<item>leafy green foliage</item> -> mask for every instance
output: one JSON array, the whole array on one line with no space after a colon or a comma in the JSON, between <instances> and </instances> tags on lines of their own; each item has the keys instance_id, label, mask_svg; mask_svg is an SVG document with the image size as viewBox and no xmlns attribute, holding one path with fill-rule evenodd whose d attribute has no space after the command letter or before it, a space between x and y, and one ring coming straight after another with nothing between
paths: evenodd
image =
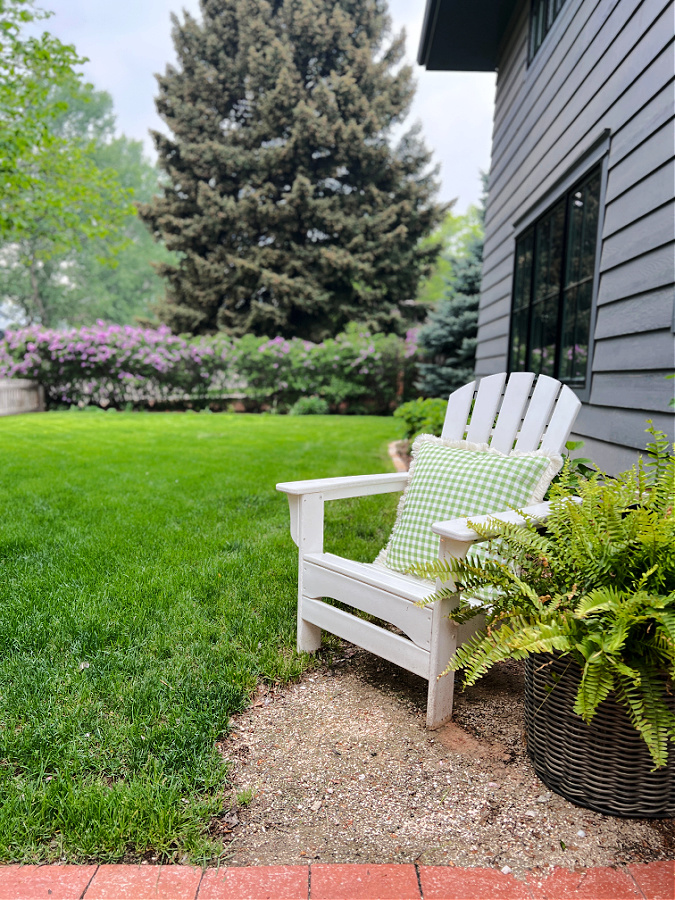
<instances>
[{"instance_id":1,"label":"leafy green foliage","mask_svg":"<svg viewBox=\"0 0 675 900\"><path fill-rule=\"evenodd\" d=\"M26 212L22 199L25 192L32 192L40 183L40 174L32 164L35 159L40 159L53 148L58 150L58 143L50 131L50 125L62 109L62 105L52 94L53 85L69 84L78 79L73 68L82 61L72 46L63 44L45 31L40 37L26 36L26 26L45 18L50 14L34 9L33 0L0 0L0 238L9 233L20 233L27 223L22 217Z\"/></svg>"},{"instance_id":2,"label":"leafy green foliage","mask_svg":"<svg viewBox=\"0 0 675 900\"><path fill-rule=\"evenodd\" d=\"M452 617L462 622L481 610L487 617L487 629L458 650L447 670L463 669L465 684L472 684L499 660L553 652L569 655L583 671L574 711L590 723L599 703L613 691L646 743L656 766L666 765L669 741L675 742L675 719L664 698L675 677L675 459L663 444L663 436L655 432L649 466L639 465L613 479L595 473L588 479L577 479L568 461L563 479L551 490L551 506L544 534L532 523L517 525L493 521L487 526L472 526L484 538L498 538L499 560L463 561L419 567L418 574L455 580L468 597L486 587L497 588L488 606L472 607L464 600ZM454 591L448 586L434 596L450 596Z\"/></svg>"},{"instance_id":3,"label":"leafy green foliage","mask_svg":"<svg viewBox=\"0 0 675 900\"><path fill-rule=\"evenodd\" d=\"M243 380L244 390L248 398L284 412L300 397L315 394L327 402L333 411L389 413L402 398L409 395L415 366L414 349L407 341L392 334L373 334L352 323L343 334L316 344L304 340L279 337L269 339L246 335L233 342L229 361L232 368Z\"/></svg>"},{"instance_id":4,"label":"leafy green foliage","mask_svg":"<svg viewBox=\"0 0 675 900\"><path fill-rule=\"evenodd\" d=\"M416 285L438 253L437 245L422 246L419 241L433 230L443 212L433 201L436 189L435 172L429 169L430 156L414 128L392 147L392 129L404 121L414 90L411 67L402 65L403 35L389 39L385 0L278 0L208 0L201 5L202 22L186 14L183 21L174 18L174 42L179 60L160 77L157 107L172 136L154 133L161 167L169 178L161 196L141 208L141 215L154 234L163 236L169 249L182 253L180 263L159 268L169 287L159 316L177 332L201 333L222 330L234 334L298 336L316 341L338 334L350 322L364 322L370 330L402 332L415 311Z\"/></svg>"},{"instance_id":5,"label":"leafy green foliage","mask_svg":"<svg viewBox=\"0 0 675 900\"><path fill-rule=\"evenodd\" d=\"M294 652L297 551L290 538L287 502L273 487L277 481L387 469L386 445L399 431L392 419L88 412L51 413L5 418L0 436L0 497L4 514L0 534L0 858L1 862L71 861L138 859L154 854L162 860L216 861L223 841L211 840L208 826L230 801L229 763L215 742L228 733L230 716L244 708L257 681L287 681L313 663ZM327 548L357 559L372 559L385 540L395 514L394 494L327 505Z\"/></svg>"},{"instance_id":6,"label":"leafy green foliage","mask_svg":"<svg viewBox=\"0 0 675 900\"><path fill-rule=\"evenodd\" d=\"M395 410L394 416L402 421L405 429L403 437L412 440L420 433L432 434L437 436L441 435L447 409L447 400L436 398L419 398L403 404Z\"/></svg>"},{"instance_id":7,"label":"leafy green foliage","mask_svg":"<svg viewBox=\"0 0 675 900\"><path fill-rule=\"evenodd\" d=\"M49 124L49 134L61 149L61 156L74 154L84 166L82 188L89 198L81 205L82 193L74 195L62 179L55 181L51 195L40 198L45 208L33 219L30 228L9 233L2 253L5 265L0 268L0 292L4 317L19 323L39 323L46 327L61 325L91 325L99 319L130 324L136 315L149 315L151 305L159 301L164 287L151 265L151 259L169 261L172 257L161 245L157 246L135 214L129 200L149 201L157 189L158 171L142 156L142 143L115 136L111 96L75 81L53 88L48 98L58 107ZM64 173L68 182L74 176L70 161ZM87 216L93 216L100 227L92 230Z\"/></svg>"},{"instance_id":8,"label":"leafy green foliage","mask_svg":"<svg viewBox=\"0 0 675 900\"><path fill-rule=\"evenodd\" d=\"M0 193L0 237L5 243L3 264L25 269L36 320L47 324L49 316L39 291L38 272L63 252L82 249L88 241L109 238L133 211L127 191L122 188L111 170L98 168L90 156L88 145L64 132L59 133L57 122L66 107L64 95L83 89L74 67L81 61L73 47L63 45L46 32L39 38L24 35L26 26L45 16L33 9L31 0L3 0L0 9ZM112 253L119 246L118 242L111 245Z\"/></svg>"},{"instance_id":9,"label":"leafy green foliage","mask_svg":"<svg viewBox=\"0 0 675 900\"><path fill-rule=\"evenodd\" d=\"M456 276L455 268L458 262L470 255L475 240L481 240L483 235L483 211L475 205L470 205L465 214L456 214L450 209L436 230L422 241L423 246L437 245L441 250L429 276L420 285L416 299L422 306L435 308L445 295Z\"/></svg>"},{"instance_id":10,"label":"leafy green foliage","mask_svg":"<svg viewBox=\"0 0 675 900\"><path fill-rule=\"evenodd\" d=\"M584 445L584 441L578 440L568 440L565 445L567 452L565 456L565 467L553 479L544 499L548 500L555 485L563 480L568 490L574 492L578 491L580 481L584 481L600 472L590 458L570 455L575 451L580 450Z\"/></svg>"},{"instance_id":11,"label":"leafy green foliage","mask_svg":"<svg viewBox=\"0 0 675 900\"><path fill-rule=\"evenodd\" d=\"M329 405L326 400L316 395L302 396L289 408L289 415L326 415L329 411Z\"/></svg>"},{"instance_id":12,"label":"leafy green foliage","mask_svg":"<svg viewBox=\"0 0 675 900\"><path fill-rule=\"evenodd\" d=\"M255 405L284 413L300 398L315 395L334 412L367 412L387 414L409 393L414 371L414 347L397 335L370 334L353 325L335 339L315 344L298 339L258 338L250 334L234 340L221 333L194 337L173 335L165 325L156 329L98 323L94 326L68 330L50 330L34 326L7 332L0 342L0 377L19 377L35 379L44 387L48 406L77 405L160 407L173 404L219 402L235 396L244 396Z\"/></svg>"}]
</instances>

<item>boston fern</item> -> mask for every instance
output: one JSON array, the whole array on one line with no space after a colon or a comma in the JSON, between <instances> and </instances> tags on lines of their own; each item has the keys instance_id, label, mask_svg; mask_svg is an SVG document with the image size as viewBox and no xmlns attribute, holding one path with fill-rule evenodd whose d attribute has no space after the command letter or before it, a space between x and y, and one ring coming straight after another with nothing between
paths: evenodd
<instances>
[{"instance_id":1,"label":"boston fern","mask_svg":"<svg viewBox=\"0 0 675 900\"><path fill-rule=\"evenodd\" d=\"M551 506L544 531L530 520L524 526L493 521L486 527L471 525L483 538L498 538L491 546L499 558L470 558L417 567L416 574L447 579L450 574L466 596L487 595L490 600L477 607L463 600L450 617L461 623L479 612L486 614L486 629L457 650L446 671L463 670L465 685L471 685L495 663L508 658L519 659L538 653L553 653L569 657L583 670L574 711L590 724L598 706L612 691L647 745L657 768L667 764L669 740L675 743L675 706L672 702L675 678L675 462L662 435L654 432L649 461L613 479L597 474L585 481L564 476L551 488ZM455 593L449 586L438 591L427 602Z\"/></svg>"}]
</instances>

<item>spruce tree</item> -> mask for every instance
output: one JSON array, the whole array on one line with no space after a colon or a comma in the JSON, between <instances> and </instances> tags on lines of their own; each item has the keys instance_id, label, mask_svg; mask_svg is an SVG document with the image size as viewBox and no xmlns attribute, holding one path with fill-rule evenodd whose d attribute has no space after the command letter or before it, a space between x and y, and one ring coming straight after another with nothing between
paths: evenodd
<instances>
[{"instance_id":1,"label":"spruce tree","mask_svg":"<svg viewBox=\"0 0 675 900\"><path fill-rule=\"evenodd\" d=\"M455 260L453 266L454 278L446 296L430 314L419 335L419 346L425 362L420 362L418 388L428 397L446 397L451 392L472 380L474 371L483 249L483 238L473 238L469 246L467 256Z\"/></svg>"},{"instance_id":2,"label":"spruce tree","mask_svg":"<svg viewBox=\"0 0 675 900\"><path fill-rule=\"evenodd\" d=\"M460 250L445 257L451 271L446 280L446 293L429 315L424 326L420 331L418 340L422 361L419 365L418 389L425 395L431 397L446 397L451 392L474 379L479 302L481 288L483 253L483 229L487 196L487 176L482 172L483 192L479 207L471 207L467 219L478 217L479 233L470 235Z\"/></svg>"},{"instance_id":3,"label":"spruce tree","mask_svg":"<svg viewBox=\"0 0 675 900\"><path fill-rule=\"evenodd\" d=\"M414 91L410 66L399 66L403 51L403 35L389 41L385 0L201 0L201 22L186 13L182 22L174 17L173 38L179 63L160 77L157 107L172 136L153 133L161 166L168 177L162 195L140 208L141 217L169 249L180 252L180 263L158 267L167 282L167 297L158 314L176 331L296 335L316 340L336 333L351 321L366 322L375 329L401 330L410 314L418 282L436 256L437 248L418 244L438 223L442 210L433 202L436 186L428 152L413 128L392 148L391 131L404 120Z\"/></svg>"}]
</instances>

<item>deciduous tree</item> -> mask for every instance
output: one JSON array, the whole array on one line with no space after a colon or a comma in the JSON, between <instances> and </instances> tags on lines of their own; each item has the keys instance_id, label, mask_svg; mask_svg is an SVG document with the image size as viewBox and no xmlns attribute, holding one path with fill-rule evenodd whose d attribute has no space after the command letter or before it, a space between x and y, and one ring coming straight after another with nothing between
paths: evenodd
<instances>
[{"instance_id":1,"label":"deciduous tree","mask_svg":"<svg viewBox=\"0 0 675 900\"><path fill-rule=\"evenodd\" d=\"M122 324L132 322L136 316L147 317L164 292L163 283L152 267L152 261L172 259L163 246L155 244L133 209L130 200L148 202L158 189L158 170L144 156L141 142L116 135L111 95L75 81L58 92L59 111L50 123L50 134L65 147L86 157L88 205L68 209L75 198L67 184L61 197L54 189L40 216L34 219L29 229L11 231L0 248L0 308L6 320L17 322L39 322L45 326L93 324L98 318ZM101 229L81 228L82 211L88 206L101 221ZM63 222L65 208L72 227L64 242L62 233L49 230L54 222ZM32 197L36 190L35 186L25 190ZM110 200L111 208L105 208L106 199Z\"/></svg>"},{"instance_id":2,"label":"deciduous tree","mask_svg":"<svg viewBox=\"0 0 675 900\"><path fill-rule=\"evenodd\" d=\"M59 270L57 261L66 254L83 250L93 241L105 242L106 253L113 254L125 240L120 228L133 212L129 191L121 186L113 169L98 166L92 156L93 137L75 134L60 126L69 109L69 99L92 89L84 85L74 67L81 62L73 47L63 44L45 31L40 38L26 34L26 27L46 15L34 10L31 0L0 0L0 231L2 276L23 271L28 287L27 320L49 324L53 322L39 286L45 269L53 269L58 277L67 278L67 274Z\"/></svg>"}]
</instances>

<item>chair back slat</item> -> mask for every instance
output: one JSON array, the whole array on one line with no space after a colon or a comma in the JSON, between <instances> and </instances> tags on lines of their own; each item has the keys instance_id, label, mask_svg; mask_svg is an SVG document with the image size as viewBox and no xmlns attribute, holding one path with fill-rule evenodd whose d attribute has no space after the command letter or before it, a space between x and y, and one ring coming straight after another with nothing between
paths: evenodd
<instances>
[{"instance_id":1,"label":"chair back slat","mask_svg":"<svg viewBox=\"0 0 675 900\"><path fill-rule=\"evenodd\" d=\"M581 402L571 389L565 385L561 391L548 427L542 439L542 447L554 453L561 453L573 426L581 407Z\"/></svg>"},{"instance_id":2,"label":"chair back slat","mask_svg":"<svg viewBox=\"0 0 675 900\"><path fill-rule=\"evenodd\" d=\"M467 441L478 443L487 443L490 438L501 399L506 378L506 372L481 378L467 434Z\"/></svg>"},{"instance_id":3,"label":"chair back slat","mask_svg":"<svg viewBox=\"0 0 675 900\"><path fill-rule=\"evenodd\" d=\"M475 391L475 380L452 393L449 398L447 410L442 431L442 438L449 440L462 440L466 431L468 418Z\"/></svg>"},{"instance_id":4,"label":"chair back slat","mask_svg":"<svg viewBox=\"0 0 675 900\"><path fill-rule=\"evenodd\" d=\"M550 420L552 410L561 387L560 382L553 378L543 375L539 375L531 400L516 443L516 450L527 452L538 449L543 434Z\"/></svg>"},{"instance_id":5,"label":"chair back slat","mask_svg":"<svg viewBox=\"0 0 675 900\"><path fill-rule=\"evenodd\" d=\"M491 447L505 454L509 454L514 447L514 443L522 422L534 379L534 373L528 372L517 372L510 375L491 442Z\"/></svg>"},{"instance_id":6,"label":"chair back slat","mask_svg":"<svg viewBox=\"0 0 675 900\"><path fill-rule=\"evenodd\" d=\"M516 372L507 377L506 372L483 377L476 388L475 380L450 394L441 437L450 440L465 440L475 443L489 443L492 448L506 454L514 450L526 452L537 450L540 446L552 453L561 453L581 407L581 403L572 390L555 379L545 375L536 376L530 372Z\"/></svg>"}]
</instances>

